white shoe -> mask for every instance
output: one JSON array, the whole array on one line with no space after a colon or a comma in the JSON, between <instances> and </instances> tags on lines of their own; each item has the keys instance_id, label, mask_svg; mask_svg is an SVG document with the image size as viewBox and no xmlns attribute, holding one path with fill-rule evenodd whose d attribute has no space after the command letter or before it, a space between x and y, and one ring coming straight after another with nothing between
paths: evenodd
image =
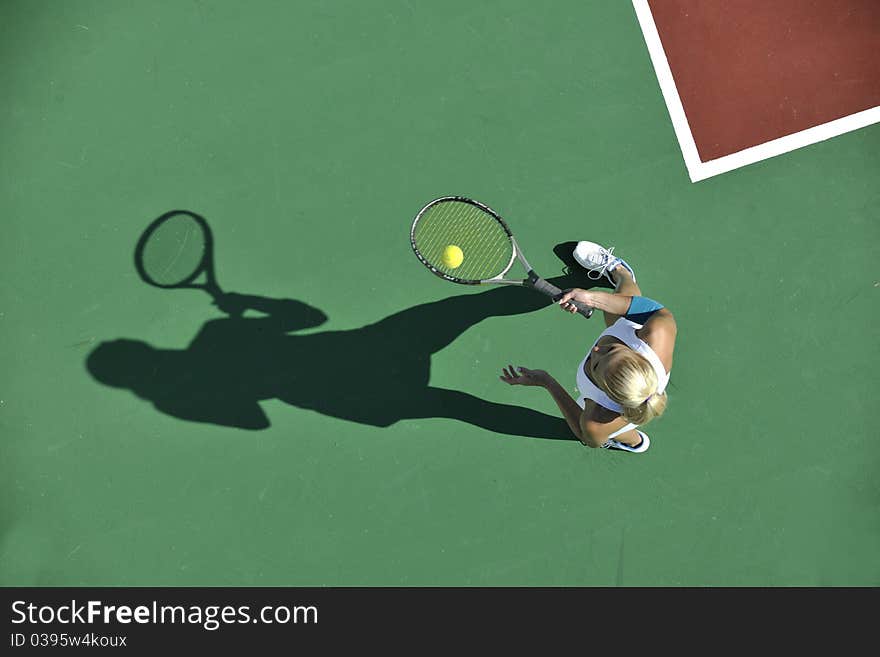
<instances>
[{"instance_id":1,"label":"white shoe","mask_svg":"<svg viewBox=\"0 0 880 657\"><path fill-rule=\"evenodd\" d=\"M641 438L641 442L635 447L622 443L621 443L614 439L607 440L602 446L603 448L614 449L636 453L642 453L648 450L650 444L650 440L647 434L637 430L637 432Z\"/></svg>"},{"instance_id":2,"label":"white shoe","mask_svg":"<svg viewBox=\"0 0 880 657\"><path fill-rule=\"evenodd\" d=\"M574 259L587 270L590 280L598 280L604 276L616 290L617 282L611 277L611 272L619 265L623 265L632 275L635 282L635 275L633 269L622 259L613 255L614 247L607 249L598 244L587 241L579 241L573 252Z\"/></svg>"}]
</instances>

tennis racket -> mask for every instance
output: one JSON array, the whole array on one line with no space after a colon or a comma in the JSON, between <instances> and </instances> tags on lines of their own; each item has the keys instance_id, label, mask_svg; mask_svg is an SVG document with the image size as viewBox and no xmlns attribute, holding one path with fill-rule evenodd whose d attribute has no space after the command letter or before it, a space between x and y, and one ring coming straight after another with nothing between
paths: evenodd
<instances>
[{"instance_id":1,"label":"tennis racket","mask_svg":"<svg viewBox=\"0 0 880 657\"><path fill-rule=\"evenodd\" d=\"M468 285L493 284L520 285L540 292L556 300L563 291L540 277L526 260L509 227L500 215L484 204L465 197L449 196L433 200L421 209L414 219L410 231L411 244L416 256L431 272L447 281ZM526 278L517 279L508 276L516 260L525 268ZM588 319L594 311L591 307L572 301L580 314Z\"/></svg>"},{"instance_id":2,"label":"tennis racket","mask_svg":"<svg viewBox=\"0 0 880 657\"><path fill-rule=\"evenodd\" d=\"M135 266L141 278L150 285L165 289L203 289L217 300L223 293L217 284L213 258L213 238L208 224L200 215L184 210L175 210L164 214L150 224L141 236L135 248Z\"/></svg>"}]
</instances>

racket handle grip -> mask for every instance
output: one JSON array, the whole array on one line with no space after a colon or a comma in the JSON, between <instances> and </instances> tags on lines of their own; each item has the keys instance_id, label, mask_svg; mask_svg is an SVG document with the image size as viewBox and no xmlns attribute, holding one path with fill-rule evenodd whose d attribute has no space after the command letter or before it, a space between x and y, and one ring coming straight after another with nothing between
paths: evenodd
<instances>
[{"instance_id":1,"label":"racket handle grip","mask_svg":"<svg viewBox=\"0 0 880 657\"><path fill-rule=\"evenodd\" d=\"M528 273L527 284L528 286L556 300L561 296L562 290L537 275L533 270ZM576 307L579 314L589 319L593 313L593 308L579 302L574 301L568 302Z\"/></svg>"}]
</instances>

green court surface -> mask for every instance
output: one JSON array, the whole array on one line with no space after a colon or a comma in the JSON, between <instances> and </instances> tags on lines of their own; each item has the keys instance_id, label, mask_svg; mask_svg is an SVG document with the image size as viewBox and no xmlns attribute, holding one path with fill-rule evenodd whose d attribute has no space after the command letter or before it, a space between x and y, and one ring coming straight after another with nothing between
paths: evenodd
<instances>
[{"instance_id":1,"label":"green court surface","mask_svg":"<svg viewBox=\"0 0 880 657\"><path fill-rule=\"evenodd\" d=\"M2 585L511 586L875 586L880 584L880 448L876 423L880 127L870 127L701 182L690 183L631 3L410 1L112 3L5 0L0 6L0 214L3 226L0 306L1 578ZM643 456L585 448L575 441L534 437L558 425L524 409L557 416L555 404L542 389L507 386L497 378L506 363L547 369L574 392L575 367L605 324L545 307L519 313L536 300L531 291L455 286L432 276L414 257L407 238L412 217L430 198L461 194L484 201L507 218L536 270L550 277L563 272L554 245L584 239L611 245L634 266L644 293L665 303L677 316L679 335L666 415L647 427L653 446ZM224 291L306 303L326 314L327 322L289 333L260 334L257 312L236 327L198 290L161 290L142 283L132 263L135 242L152 219L177 208L199 213L214 231L217 276ZM177 355L159 407L128 389L101 384L85 365L98 345L123 338ZM202 422L174 416L174 399L204 399ZM235 428L223 419L239 413L263 419L263 428ZM209 334L208 349L186 362L187 345ZM467 394L444 393L424 402L428 386Z\"/></svg>"}]
</instances>

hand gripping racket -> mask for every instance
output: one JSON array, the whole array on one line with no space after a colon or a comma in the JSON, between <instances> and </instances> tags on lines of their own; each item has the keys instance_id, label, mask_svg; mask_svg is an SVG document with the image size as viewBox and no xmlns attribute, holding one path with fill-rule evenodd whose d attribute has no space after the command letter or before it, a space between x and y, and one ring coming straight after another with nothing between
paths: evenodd
<instances>
[{"instance_id":1,"label":"hand gripping racket","mask_svg":"<svg viewBox=\"0 0 880 657\"><path fill-rule=\"evenodd\" d=\"M472 199L458 196L451 196L435 199L422 208L413 221L410 235L412 248L418 258L431 272L448 281L468 285L492 284L520 285L537 291L557 300L563 291L540 277L528 263L505 221L489 207ZM526 277L521 279L507 277L516 260L526 270ZM581 315L589 319L594 311L592 307L572 301Z\"/></svg>"}]
</instances>

